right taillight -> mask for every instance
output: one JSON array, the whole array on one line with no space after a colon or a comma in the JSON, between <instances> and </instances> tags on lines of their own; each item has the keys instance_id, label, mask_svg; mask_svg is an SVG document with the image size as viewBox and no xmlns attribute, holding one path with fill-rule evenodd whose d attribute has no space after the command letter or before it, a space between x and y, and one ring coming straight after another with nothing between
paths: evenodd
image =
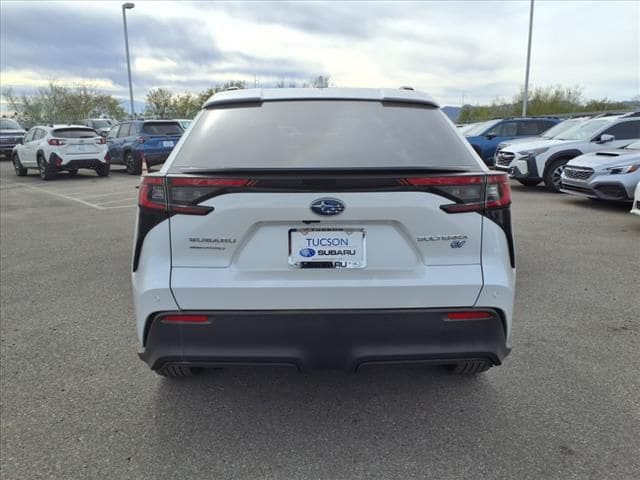
<instances>
[{"instance_id":1,"label":"right taillight","mask_svg":"<svg viewBox=\"0 0 640 480\"><path fill-rule=\"evenodd\" d=\"M487 175L462 175L435 177L404 178L399 180L400 184L416 187L422 187L451 200L455 203L441 205L441 209L449 213L480 212L490 209L507 207L511 202L509 178L506 174L489 174Z\"/></svg>"},{"instance_id":2,"label":"right taillight","mask_svg":"<svg viewBox=\"0 0 640 480\"><path fill-rule=\"evenodd\" d=\"M139 207L159 211L167 212L166 192L165 191L164 178L160 177L143 177L143 180L139 190Z\"/></svg>"},{"instance_id":3,"label":"right taillight","mask_svg":"<svg viewBox=\"0 0 640 480\"><path fill-rule=\"evenodd\" d=\"M423 189L451 200L452 203L446 203L440 206L443 211L450 213L476 212L491 220L503 230L506 237L511 267L515 267L515 250L512 231L510 210L511 198L510 182L507 174L501 173L489 173L482 175L469 174L463 175L405 178L398 179L397 183L404 186L410 186L421 190Z\"/></svg>"}]
</instances>

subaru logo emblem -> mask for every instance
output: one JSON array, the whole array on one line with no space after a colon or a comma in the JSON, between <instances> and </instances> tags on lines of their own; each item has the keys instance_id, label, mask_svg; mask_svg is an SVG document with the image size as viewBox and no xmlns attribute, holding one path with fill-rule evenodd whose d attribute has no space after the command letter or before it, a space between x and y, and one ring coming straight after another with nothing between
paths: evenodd
<instances>
[{"instance_id":1,"label":"subaru logo emblem","mask_svg":"<svg viewBox=\"0 0 640 480\"><path fill-rule=\"evenodd\" d=\"M320 215L335 215L339 214L344 211L345 205L342 201L332 198L322 198L316 200L312 203L310 207L313 212Z\"/></svg>"},{"instance_id":2,"label":"subaru logo emblem","mask_svg":"<svg viewBox=\"0 0 640 480\"><path fill-rule=\"evenodd\" d=\"M313 257L316 253L314 249L308 248L304 248L300 250L299 253L302 257L308 258Z\"/></svg>"}]
</instances>

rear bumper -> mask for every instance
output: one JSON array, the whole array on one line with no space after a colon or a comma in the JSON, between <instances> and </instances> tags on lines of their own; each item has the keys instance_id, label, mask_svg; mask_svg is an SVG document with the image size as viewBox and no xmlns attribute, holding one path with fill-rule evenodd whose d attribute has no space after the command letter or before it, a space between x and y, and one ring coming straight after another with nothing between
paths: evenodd
<instances>
[{"instance_id":1,"label":"rear bumper","mask_svg":"<svg viewBox=\"0 0 640 480\"><path fill-rule=\"evenodd\" d=\"M139 150L138 155L141 161L143 157L147 164L147 166L153 166L163 164L170 154L172 150L166 151L149 151Z\"/></svg>"},{"instance_id":2,"label":"rear bumper","mask_svg":"<svg viewBox=\"0 0 640 480\"><path fill-rule=\"evenodd\" d=\"M492 312L491 318L475 320L449 321L446 314L456 309L390 309L234 311L178 312L204 314L210 318L207 324L181 324L167 323L162 320L166 312L153 316L146 326L144 348L140 356L153 370L171 364L195 366L218 366L264 364L293 366L302 371L318 369L335 369L354 371L363 365L375 363L415 363L448 364L463 360L487 360L498 366L510 351L506 343L505 325L500 311L484 308L479 310Z\"/></svg>"},{"instance_id":3,"label":"rear bumper","mask_svg":"<svg viewBox=\"0 0 640 480\"><path fill-rule=\"evenodd\" d=\"M67 158L60 157L54 153L50 154L48 163L53 167L64 170L65 169L94 169L100 166L109 164L108 163L97 158L89 158L68 160L68 156Z\"/></svg>"}]
</instances>

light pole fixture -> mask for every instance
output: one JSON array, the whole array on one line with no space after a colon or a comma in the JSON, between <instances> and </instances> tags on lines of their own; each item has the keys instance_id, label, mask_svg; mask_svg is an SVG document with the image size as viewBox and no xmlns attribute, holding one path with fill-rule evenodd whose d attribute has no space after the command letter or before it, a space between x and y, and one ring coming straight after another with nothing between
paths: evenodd
<instances>
[{"instance_id":1,"label":"light pole fixture","mask_svg":"<svg viewBox=\"0 0 640 480\"><path fill-rule=\"evenodd\" d=\"M523 99L523 103L522 116L527 116L528 100L529 78L532 36L533 13L534 11L534 0L531 0L530 5L529 25L528 46L527 51L526 70L524 92Z\"/></svg>"},{"instance_id":2,"label":"light pole fixture","mask_svg":"<svg viewBox=\"0 0 640 480\"><path fill-rule=\"evenodd\" d=\"M135 7L134 3L127 2L127 3L122 4L122 9L124 29L125 43L127 66L130 98L131 116L133 118L135 118L134 102L133 93L131 73L130 57L129 50L128 35L126 17L126 9L132 9Z\"/></svg>"}]
</instances>

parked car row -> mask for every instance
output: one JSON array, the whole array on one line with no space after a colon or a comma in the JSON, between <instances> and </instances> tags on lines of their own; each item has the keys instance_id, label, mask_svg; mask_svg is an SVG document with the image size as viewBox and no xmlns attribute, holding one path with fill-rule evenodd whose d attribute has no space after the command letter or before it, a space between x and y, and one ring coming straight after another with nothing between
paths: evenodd
<instances>
[{"instance_id":1,"label":"parked car row","mask_svg":"<svg viewBox=\"0 0 640 480\"><path fill-rule=\"evenodd\" d=\"M14 120L2 119L3 132L0 143L1 151L10 154L16 175L23 176L27 174L29 169L37 169L42 179L47 180L53 179L56 173L64 171L74 176L80 169L93 169L100 176L108 176L112 164L123 164L128 174L137 175L141 173L143 160L150 166L159 165L165 161L184 132L180 122L170 120L124 121L111 126L107 131L106 139L101 130L106 128L106 120L86 120L84 125L41 125L33 127L26 134Z\"/></svg>"},{"instance_id":2,"label":"parked car row","mask_svg":"<svg viewBox=\"0 0 640 480\"><path fill-rule=\"evenodd\" d=\"M493 166L494 156L497 147L500 143L517 138L537 136L541 134L560 122L559 118L553 117L523 117L519 118L508 118L492 120L476 124L472 127L462 130L463 134L476 152L485 163L489 166Z\"/></svg>"},{"instance_id":3,"label":"parked car row","mask_svg":"<svg viewBox=\"0 0 640 480\"><path fill-rule=\"evenodd\" d=\"M640 139L640 111L625 114L592 118L581 121L551 137L541 137L522 142L515 143L502 147L496 156L495 169L509 172L510 176L525 186L535 186L543 181L548 191L559 192L563 187L563 172L568 163L573 159L580 165L585 154L591 154L603 151L611 151L585 161L591 166L606 157L601 163L607 163L606 168L617 166L609 164L613 157L619 157L615 150L626 147ZM618 194L612 195L610 190L604 189L611 194L602 193L598 198L621 200L632 200L630 194L622 196L622 190L618 189ZM596 170L584 170L584 179L592 180ZM621 174L634 173L636 168ZM614 183L619 184L619 176ZM594 196L593 192L586 196Z\"/></svg>"}]
</instances>

